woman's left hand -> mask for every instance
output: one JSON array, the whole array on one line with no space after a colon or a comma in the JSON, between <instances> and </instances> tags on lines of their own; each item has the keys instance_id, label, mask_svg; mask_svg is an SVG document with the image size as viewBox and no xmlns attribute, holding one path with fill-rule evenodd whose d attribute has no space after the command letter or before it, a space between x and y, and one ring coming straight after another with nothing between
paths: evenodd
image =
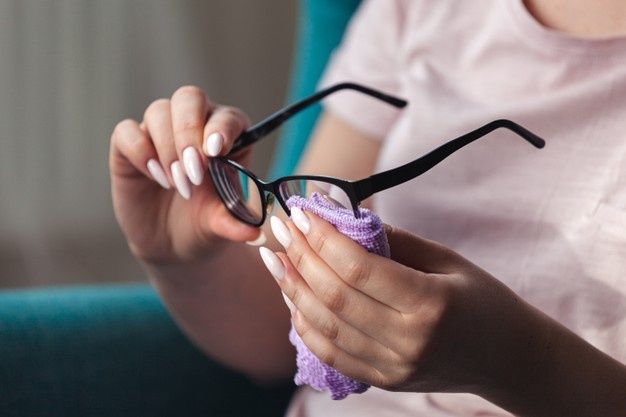
<instances>
[{"instance_id":1,"label":"woman's left hand","mask_svg":"<svg viewBox=\"0 0 626 417\"><path fill-rule=\"evenodd\" d=\"M260 248L263 259L278 283L292 312L292 322L303 341L318 358L347 376L386 390L420 392L470 392L478 394L529 383L546 345L548 322L543 315L520 299L508 288L486 272L453 251L439 244L387 226L387 234L391 249L391 259L369 253L320 217L292 208L292 221L285 223L276 217L271 220L273 233L287 251L277 255L265 248Z\"/></svg>"}]
</instances>

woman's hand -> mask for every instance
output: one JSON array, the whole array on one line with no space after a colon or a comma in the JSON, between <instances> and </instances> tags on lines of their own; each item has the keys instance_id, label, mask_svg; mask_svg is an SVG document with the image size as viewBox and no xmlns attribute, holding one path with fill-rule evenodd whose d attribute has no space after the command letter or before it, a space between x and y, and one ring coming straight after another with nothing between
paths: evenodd
<instances>
[{"instance_id":1,"label":"woman's hand","mask_svg":"<svg viewBox=\"0 0 626 417\"><path fill-rule=\"evenodd\" d=\"M598 350L521 299L496 279L458 254L437 243L386 226L391 250L391 259L369 253L328 223L313 214L292 207L292 220L286 224L276 217L271 218L272 231L287 252L276 255L264 247L260 249L263 260L278 283L292 312L292 322L303 341L319 359L346 375L386 390L418 392L467 392L479 395L520 416L621 416L626 406L623 388L626 384L626 367Z\"/></svg>"},{"instance_id":2,"label":"woman's hand","mask_svg":"<svg viewBox=\"0 0 626 417\"><path fill-rule=\"evenodd\" d=\"M371 254L318 217L294 208L291 213L297 229L291 221L288 227L277 218L272 218L272 231L286 249L286 254L279 254L280 261L267 250L261 250L264 260L295 309L292 313L294 326L304 342L321 360L345 374L372 385L395 391L467 391L496 382L490 379L502 373L510 373L510 355L527 345L529 334L524 325L525 316L520 314L520 301L511 291L488 274L452 251L434 242L422 239L400 230L389 229L387 233L392 251L392 260Z\"/></svg>"},{"instance_id":3,"label":"woman's hand","mask_svg":"<svg viewBox=\"0 0 626 417\"><path fill-rule=\"evenodd\" d=\"M259 230L238 221L230 215L215 192L211 181L206 174L208 157L227 154L238 135L249 126L249 119L240 109L213 104L199 87L186 86L178 89L170 99L160 99L147 106L142 123L128 119L119 123L112 133L110 151L110 171L115 214L135 256L149 263L168 263L195 260L208 253L216 244L226 239L239 242L253 240L259 236ZM244 165L249 162L250 150L238 154L237 160Z\"/></svg>"}]
</instances>

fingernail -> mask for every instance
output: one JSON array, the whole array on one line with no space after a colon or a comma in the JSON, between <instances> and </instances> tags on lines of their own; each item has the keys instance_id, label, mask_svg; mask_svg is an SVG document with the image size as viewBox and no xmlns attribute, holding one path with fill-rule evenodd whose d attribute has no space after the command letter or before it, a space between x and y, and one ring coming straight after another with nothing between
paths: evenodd
<instances>
[{"instance_id":1,"label":"fingernail","mask_svg":"<svg viewBox=\"0 0 626 417\"><path fill-rule=\"evenodd\" d=\"M180 161L174 161L171 166L172 175L177 189L180 194L183 198L188 200L191 195L191 189L189 181L187 177L183 171Z\"/></svg>"},{"instance_id":2,"label":"fingernail","mask_svg":"<svg viewBox=\"0 0 626 417\"><path fill-rule=\"evenodd\" d=\"M275 279L280 280L284 277L285 269L283 265L281 260L277 257L275 253L262 245L259 250L261 257L265 265L269 271Z\"/></svg>"},{"instance_id":3,"label":"fingernail","mask_svg":"<svg viewBox=\"0 0 626 417\"><path fill-rule=\"evenodd\" d=\"M302 233L306 235L310 231L311 225L309 220L305 213L301 209L297 207L291 207L291 218L296 226Z\"/></svg>"},{"instance_id":4,"label":"fingernail","mask_svg":"<svg viewBox=\"0 0 626 417\"><path fill-rule=\"evenodd\" d=\"M246 244L253 246L259 246L264 244L267 240L265 233L261 230L259 236L254 240L250 241L246 241Z\"/></svg>"},{"instance_id":5,"label":"fingernail","mask_svg":"<svg viewBox=\"0 0 626 417\"><path fill-rule=\"evenodd\" d=\"M207 155L212 156L217 156L221 150L223 145L224 139L220 133L215 132L210 135L206 138L205 143L204 150Z\"/></svg>"},{"instance_id":6,"label":"fingernail","mask_svg":"<svg viewBox=\"0 0 626 417\"><path fill-rule=\"evenodd\" d=\"M194 147L188 146L183 152L183 161L186 172L191 182L195 185L201 185L204 175L204 171L202 167L200 156Z\"/></svg>"},{"instance_id":7,"label":"fingernail","mask_svg":"<svg viewBox=\"0 0 626 417\"><path fill-rule=\"evenodd\" d=\"M155 181L165 189L169 189L170 185L166 175L160 163L155 159L150 159L147 163L147 168L150 173Z\"/></svg>"},{"instance_id":8,"label":"fingernail","mask_svg":"<svg viewBox=\"0 0 626 417\"><path fill-rule=\"evenodd\" d=\"M287 306L292 314L296 308L295 306L289 298L281 291L281 293Z\"/></svg>"},{"instance_id":9,"label":"fingernail","mask_svg":"<svg viewBox=\"0 0 626 417\"><path fill-rule=\"evenodd\" d=\"M273 234L283 247L286 249L290 246L292 239L291 235L286 225L281 219L276 216L271 216L270 221L271 229Z\"/></svg>"}]
</instances>

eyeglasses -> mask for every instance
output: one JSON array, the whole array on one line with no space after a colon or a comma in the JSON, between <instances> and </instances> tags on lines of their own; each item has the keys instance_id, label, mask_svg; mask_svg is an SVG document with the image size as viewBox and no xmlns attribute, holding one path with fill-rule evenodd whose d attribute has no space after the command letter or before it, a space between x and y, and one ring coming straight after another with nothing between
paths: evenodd
<instances>
[{"instance_id":1,"label":"eyeglasses","mask_svg":"<svg viewBox=\"0 0 626 417\"><path fill-rule=\"evenodd\" d=\"M275 113L244 132L235 141L233 147L227 157L210 158L209 171L218 194L230 213L239 220L256 227L263 224L275 198L288 215L291 214L287 202L293 195L307 198L316 192L353 211L355 217L360 218L359 203L376 193L404 183L426 172L461 148L499 128L511 130L537 148L542 148L546 145L543 139L516 123L505 119L496 120L445 143L432 151L413 161L395 168L355 181L349 181L327 176L299 175L282 177L270 182L263 181L247 169L228 157L261 139L297 113L336 91L348 89L368 95L400 109L408 105L406 101L358 84L350 83L341 83L320 91Z\"/></svg>"}]
</instances>

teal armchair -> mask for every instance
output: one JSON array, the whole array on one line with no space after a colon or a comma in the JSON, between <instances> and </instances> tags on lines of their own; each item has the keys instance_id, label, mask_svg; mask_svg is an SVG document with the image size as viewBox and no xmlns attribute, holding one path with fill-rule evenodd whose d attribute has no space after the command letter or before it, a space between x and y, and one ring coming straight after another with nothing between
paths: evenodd
<instances>
[{"instance_id":1,"label":"teal armchair","mask_svg":"<svg viewBox=\"0 0 626 417\"><path fill-rule=\"evenodd\" d=\"M225 368L199 352L177 329L155 293L147 284L90 286L0 292L0 416L83 416L87 417L154 416L279 416L283 414L295 387L292 383L269 388L258 387L243 376ZM290 97L291 101L314 91L330 53L340 40L348 20L358 5L359 0L300 0L297 45ZM285 175L293 171L319 113L319 107L309 110L285 127L271 170L271 176Z\"/></svg>"}]
</instances>

